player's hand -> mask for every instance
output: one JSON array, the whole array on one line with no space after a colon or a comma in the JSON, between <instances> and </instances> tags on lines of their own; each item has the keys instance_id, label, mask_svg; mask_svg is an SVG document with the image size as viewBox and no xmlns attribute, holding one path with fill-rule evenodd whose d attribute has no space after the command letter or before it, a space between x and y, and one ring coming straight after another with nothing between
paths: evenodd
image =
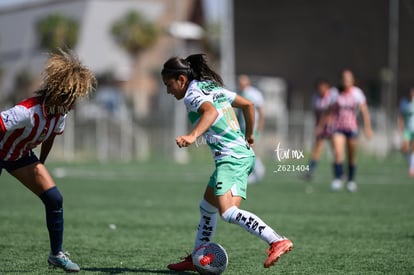
<instances>
[{"instance_id":1,"label":"player's hand","mask_svg":"<svg viewBox=\"0 0 414 275\"><path fill-rule=\"evenodd\" d=\"M372 135L373 137L373 132L371 128L365 128L364 130L365 136L367 139L371 139Z\"/></svg>"},{"instance_id":2,"label":"player's hand","mask_svg":"<svg viewBox=\"0 0 414 275\"><path fill-rule=\"evenodd\" d=\"M195 136L191 135L188 135L184 136L180 136L176 138L176 143L180 148L184 147L188 147L190 145L195 142L196 139Z\"/></svg>"},{"instance_id":3,"label":"player's hand","mask_svg":"<svg viewBox=\"0 0 414 275\"><path fill-rule=\"evenodd\" d=\"M246 140L251 147L253 147L254 143L254 135L249 135L251 136L246 136Z\"/></svg>"},{"instance_id":4,"label":"player's hand","mask_svg":"<svg viewBox=\"0 0 414 275\"><path fill-rule=\"evenodd\" d=\"M323 127L318 127L320 126L316 127L314 134L316 138L317 137L320 136L323 132Z\"/></svg>"}]
</instances>

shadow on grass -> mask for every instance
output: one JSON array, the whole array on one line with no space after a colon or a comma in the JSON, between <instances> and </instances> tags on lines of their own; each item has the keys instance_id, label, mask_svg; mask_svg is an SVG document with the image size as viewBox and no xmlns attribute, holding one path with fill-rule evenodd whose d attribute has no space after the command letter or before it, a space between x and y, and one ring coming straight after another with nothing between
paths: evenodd
<instances>
[{"instance_id":1,"label":"shadow on grass","mask_svg":"<svg viewBox=\"0 0 414 275\"><path fill-rule=\"evenodd\" d=\"M83 268L80 270L84 271L97 272L101 272L107 274L119 274L126 273L128 272L133 273L162 274L170 274L185 275L196 274L193 272L178 272L167 270L158 270L139 268L106 268L92 267L90 268Z\"/></svg>"}]
</instances>

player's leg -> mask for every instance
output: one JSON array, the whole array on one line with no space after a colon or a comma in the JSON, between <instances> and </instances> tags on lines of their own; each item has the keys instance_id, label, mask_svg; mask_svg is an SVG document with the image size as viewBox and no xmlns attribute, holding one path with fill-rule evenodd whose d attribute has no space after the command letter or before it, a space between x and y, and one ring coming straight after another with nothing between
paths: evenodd
<instances>
[{"instance_id":1,"label":"player's leg","mask_svg":"<svg viewBox=\"0 0 414 275\"><path fill-rule=\"evenodd\" d=\"M233 195L230 189L226 194L217 196L217 206L224 221L235 224L239 226L248 232L260 238L270 245L267 250L268 256L263 266L267 268L275 264L282 255L290 251L294 247L291 241L280 235L272 228L268 225L259 217L255 214L246 210L240 208L242 197Z\"/></svg>"},{"instance_id":2,"label":"player's leg","mask_svg":"<svg viewBox=\"0 0 414 275\"><path fill-rule=\"evenodd\" d=\"M37 161L37 162L15 169L9 170L7 171L17 179L41 199L45 206L46 212L46 221L49 234L51 252L47 261L52 265L60 267L67 271L76 272L80 270L78 265L72 262L62 251L63 233L63 199L53 180L44 165Z\"/></svg>"},{"instance_id":3,"label":"player's leg","mask_svg":"<svg viewBox=\"0 0 414 275\"><path fill-rule=\"evenodd\" d=\"M205 197L209 202L217 207L221 216L224 221L238 225L245 230L267 242L270 246L267 251L268 255L264 265L267 268L273 265L283 254L289 252L293 247L292 242L280 235L255 214L240 208L241 201L246 198L247 181L247 177L254 164L255 158L245 158L234 161L228 161L217 166L217 181L214 190L214 196Z\"/></svg>"},{"instance_id":4,"label":"player's leg","mask_svg":"<svg viewBox=\"0 0 414 275\"><path fill-rule=\"evenodd\" d=\"M200 206L200 219L197 232L193 250L197 248L201 245L211 242L212 239L215 233L217 222L217 218L218 210L214 201L214 190L209 184L206 188L203 198L200 203L199 208Z\"/></svg>"},{"instance_id":5,"label":"player's leg","mask_svg":"<svg viewBox=\"0 0 414 275\"><path fill-rule=\"evenodd\" d=\"M321 137L317 137L312 151L310 163L309 161L309 170L307 174L307 178L310 179L312 178L317 167L318 162L320 158L323 149L324 143L324 139Z\"/></svg>"},{"instance_id":6,"label":"player's leg","mask_svg":"<svg viewBox=\"0 0 414 275\"><path fill-rule=\"evenodd\" d=\"M409 175L410 177L414 177L414 133L412 134L411 135L410 142L410 146L409 150L410 154L409 163Z\"/></svg>"},{"instance_id":7,"label":"player's leg","mask_svg":"<svg viewBox=\"0 0 414 275\"><path fill-rule=\"evenodd\" d=\"M344 150L346 139L345 135L341 133L334 133L332 137L332 144L334 156L334 162L333 166L334 180L332 181L331 188L334 191L338 191L342 189L343 187L342 181L343 169L344 154Z\"/></svg>"},{"instance_id":8,"label":"player's leg","mask_svg":"<svg viewBox=\"0 0 414 275\"><path fill-rule=\"evenodd\" d=\"M408 130L404 130L403 132L401 148L401 151L406 160L408 165L410 164L411 152L410 148L411 148L410 140L411 136L409 131Z\"/></svg>"},{"instance_id":9,"label":"player's leg","mask_svg":"<svg viewBox=\"0 0 414 275\"><path fill-rule=\"evenodd\" d=\"M214 235L216 229L218 209L216 207L214 191L214 187L216 180L216 176L217 170L215 170L210 178L209 184L207 186L203 197L199 205L200 213L200 219L198 227L194 244L193 251L200 246L207 243L211 241ZM195 271L191 255L187 255L189 256L184 257L182 261L175 263L170 264L166 267L171 270L178 271Z\"/></svg>"},{"instance_id":10,"label":"player's leg","mask_svg":"<svg viewBox=\"0 0 414 275\"><path fill-rule=\"evenodd\" d=\"M347 190L351 192L356 192L357 190L357 186L355 182L356 164L356 159L357 143L357 139L356 135L355 135L348 137L346 143L348 158L348 177Z\"/></svg>"}]
</instances>

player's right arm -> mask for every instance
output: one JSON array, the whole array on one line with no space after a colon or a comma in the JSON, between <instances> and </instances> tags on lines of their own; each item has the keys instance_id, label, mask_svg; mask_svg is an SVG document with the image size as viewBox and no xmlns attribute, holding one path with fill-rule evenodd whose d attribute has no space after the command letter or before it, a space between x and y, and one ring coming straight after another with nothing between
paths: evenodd
<instances>
[{"instance_id":1,"label":"player's right arm","mask_svg":"<svg viewBox=\"0 0 414 275\"><path fill-rule=\"evenodd\" d=\"M250 145L254 145L254 127L255 115L254 106L253 102L252 102L241 96L237 95L233 101L232 104L233 107L239 108L242 110L245 120L246 125L245 132L245 137L247 141Z\"/></svg>"},{"instance_id":2,"label":"player's right arm","mask_svg":"<svg viewBox=\"0 0 414 275\"><path fill-rule=\"evenodd\" d=\"M367 104L365 103L364 103L360 105L360 109L364 125L364 129L365 135L367 138L371 138L373 133L372 134L372 130L370 120L370 116Z\"/></svg>"},{"instance_id":3,"label":"player's right arm","mask_svg":"<svg viewBox=\"0 0 414 275\"><path fill-rule=\"evenodd\" d=\"M201 136L205 131L207 131L214 122L218 116L218 112L211 102L206 101L198 108L198 112L201 116L197 124L194 128L189 134L184 136L180 136L176 138L176 142L179 147L186 147L190 145L195 142L197 138Z\"/></svg>"}]
</instances>

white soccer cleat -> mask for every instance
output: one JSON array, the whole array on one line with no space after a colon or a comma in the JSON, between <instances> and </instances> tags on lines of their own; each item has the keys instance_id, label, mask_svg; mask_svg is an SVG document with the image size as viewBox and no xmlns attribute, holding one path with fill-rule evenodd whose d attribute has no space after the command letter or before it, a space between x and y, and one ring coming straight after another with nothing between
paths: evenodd
<instances>
[{"instance_id":1,"label":"white soccer cleat","mask_svg":"<svg viewBox=\"0 0 414 275\"><path fill-rule=\"evenodd\" d=\"M331 190L336 192L337 191L341 191L343 188L343 184L341 180L340 179L336 179L332 181L331 186Z\"/></svg>"},{"instance_id":2,"label":"white soccer cleat","mask_svg":"<svg viewBox=\"0 0 414 275\"><path fill-rule=\"evenodd\" d=\"M356 183L353 181L349 181L351 182L348 182L346 187L348 191L354 193L352 192L356 192L358 188Z\"/></svg>"}]
</instances>

